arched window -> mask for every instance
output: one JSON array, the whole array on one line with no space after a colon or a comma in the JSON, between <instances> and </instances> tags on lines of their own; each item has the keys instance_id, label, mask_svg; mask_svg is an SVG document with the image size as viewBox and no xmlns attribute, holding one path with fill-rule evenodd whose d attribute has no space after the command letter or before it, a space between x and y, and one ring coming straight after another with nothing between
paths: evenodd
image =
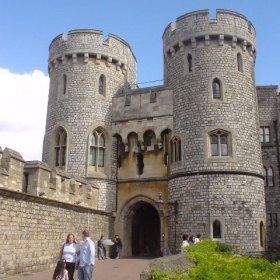
<instances>
[{"instance_id":1,"label":"arched window","mask_svg":"<svg viewBox=\"0 0 280 280\"><path fill-rule=\"evenodd\" d=\"M263 171L264 181L264 186L267 187L267 171L265 167L263 167Z\"/></svg>"},{"instance_id":2,"label":"arched window","mask_svg":"<svg viewBox=\"0 0 280 280\"><path fill-rule=\"evenodd\" d=\"M188 63L188 72L192 72L193 70L193 66L192 55L190 54L189 53L187 57Z\"/></svg>"},{"instance_id":3,"label":"arched window","mask_svg":"<svg viewBox=\"0 0 280 280\"><path fill-rule=\"evenodd\" d=\"M259 232L260 242L260 246L264 248L265 246L265 229L263 221L261 221L259 227Z\"/></svg>"},{"instance_id":4,"label":"arched window","mask_svg":"<svg viewBox=\"0 0 280 280\"><path fill-rule=\"evenodd\" d=\"M55 153L55 166L65 170L66 161L67 143L67 135L66 131L62 128L57 132L56 138Z\"/></svg>"},{"instance_id":5,"label":"arched window","mask_svg":"<svg viewBox=\"0 0 280 280\"><path fill-rule=\"evenodd\" d=\"M214 132L213 131L210 135L211 149L211 156L228 156L228 135L225 133L219 130Z\"/></svg>"},{"instance_id":6,"label":"arched window","mask_svg":"<svg viewBox=\"0 0 280 280\"><path fill-rule=\"evenodd\" d=\"M214 239L221 239L222 237L221 225L220 221L216 220L213 223L212 227L213 233L212 232L213 238Z\"/></svg>"},{"instance_id":7,"label":"arched window","mask_svg":"<svg viewBox=\"0 0 280 280\"><path fill-rule=\"evenodd\" d=\"M90 137L90 146L89 165L91 166L100 167L104 167L105 161L105 140L104 133L98 130L94 130Z\"/></svg>"},{"instance_id":8,"label":"arched window","mask_svg":"<svg viewBox=\"0 0 280 280\"><path fill-rule=\"evenodd\" d=\"M105 76L103 75L102 74L99 78L99 89L98 87L99 94L103 95L104 97L105 95L105 86L106 88L105 80Z\"/></svg>"},{"instance_id":9,"label":"arched window","mask_svg":"<svg viewBox=\"0 0 280 280\"><path fill-rule=\"evenodd\" d=\"M181 160L181 139L179 137L175 136L172 139L172 162L182 161Z\"/></svg>"},{"instance_id":10,"label":"arched window","mask_svg":"<svg viewBox=\"0 0 280 280\"><path fill-rule=\"evenodd\" d=\"M147 151L155 150L154 149L154 147L157 143L155 133L151 130L149 130L145 132L143 136L144 144L147 149Z\"/></svg>"},{"instance_id":11,"label":"arched window","mask_svg":"<svg viewBox=\"0 0 280 280\"><path fill-rule=\"evenodd\" d=\"M215 78L212 83L212 87L213 99L221 99L222 96L221 91L221 85L220 81L216 78Z\"/></svg>"},{"instance_id":12,"label":"arched window","mask_svg":"<svg viewBox=\"0 0 280 280\"><path fill-rule=\"evenodd\" d=\"M237 65L238 71L243 73L243 61L242 56L239 52L237 55Z\"/></svg>"},{"instance_id":13,"label":"arched window","mask_svg":"<svg viewBox=\"0 0 280 280\"><path fill-rule=\"evenodd\" d=\"M274 181L273 170L270 166L267 170L267 177L268 187L273 187L274 185Z\"/></svg>"}]
</instances>

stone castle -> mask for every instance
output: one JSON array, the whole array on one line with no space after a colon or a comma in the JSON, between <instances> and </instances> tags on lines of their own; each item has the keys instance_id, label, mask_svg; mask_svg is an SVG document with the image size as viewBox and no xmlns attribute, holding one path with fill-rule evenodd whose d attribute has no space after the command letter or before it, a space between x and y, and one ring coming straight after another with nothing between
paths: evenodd
<instances>
[{"instance_id":1,"label":"stone castle","mask_svg":"<svg viewBox=\"0 0 280 280\"><path fill-rule=\"evenodd\" d=\"M50 80L49 98L42 161L24 161L20 154L8 148L1 150L0 185L1 200L10 202L1 205L7 216L12 208L22 215L26 200L36 209L49 214L41 219L50 225L55 224L57 210L62 211L66 216L77 215L77 220L62 219L63 230L55 227L56 236L63 238L70 230L78 235L84 226L92 230L95 241L100 234L111 236L117 232L123 240L124 246L123 256L156 255L159 251L176 253L180 246L182 233L194 234L200 232L203 237L227 243L239 248L245 254L280 250L278 219L280 212L279 197L279 90L277 86L256 86L254 71L256 56L255 28L242 14L226 10L217 10L217 19L209 19L209 10L201 10L183 15L165 28L163 35L164 81L162 86L139 88L136 82L137 61L128 43L111 33L105 42L102 31L93 30L74 30L69 32L67 39L61 34L50 43L48 65ZM46 263L50 263L60 240L55 240ZM1 225L9 225L8 221L21 228L20 222L6 217ZM44 268L35 258L36 269ZM21 272L11 266L9 271ZM15 200L20 210L13 208ZM38 233L36 224L30 225Z\"/></svg>"}]
</instances>

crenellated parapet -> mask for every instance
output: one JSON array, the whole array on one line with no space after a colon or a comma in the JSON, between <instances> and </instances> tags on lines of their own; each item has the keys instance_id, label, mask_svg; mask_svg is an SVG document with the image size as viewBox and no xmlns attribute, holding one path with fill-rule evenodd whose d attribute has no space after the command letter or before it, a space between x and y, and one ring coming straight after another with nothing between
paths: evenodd
<instances>
[{"instance_id":1,"label":"crenellated parapet","mask_svg":"<svg viewBox=\"0 0 280 280\"><path fill-rule=\"evenodd\" d=\"M113 116L112 122L114 123L112 130L113 134L117 134L121 136L125 145L127 145L127 136L132 132L137 133L139 141L143 141L143 135L146 130L150 129L155 132L156 138L160 142L162 131L166 129L172 130L173 118L173 94L171 88L160 86L152 87L134 90L128 90L115 96L113 100L112 112Z\"/></svg>"},{"instance_id":2,"label":"crenellated parapet","mask_svg":"<svg viewBox=\"0 0 280 280\"><path fill-rule=\"evenodd\" d=\"M66 65L68 62L74 64L85 64L92 63L99 65L101 61L104 61L107 67L115 67L117 71L121 71L124 75L129 67L133 73L136 69L136 59L128 43L119 37L109 33L107 40L103 41L103 32L98 30L82 29L78 30L73 30L68 32L68 38L63 34L58 35L51 43L49 49L49 64L48 62L49 73L60 65Z\"/></svg>"},{"instance_id":3,"label":"crenellated parapet","mask_svg":"<svg viewBox=\"0 0 280 280\"><path fill-rule=\"evenodd\" d=\"M61 201L86 207L93 209L97 209L98 203L99 187L95 184L90 184L83 178L76 176L71 176L66 172L57 168L50 168L48 164L38 161L25 161L19 153L9 148L5 148L3 152L0 146L0 188L8 189L13 191L25 193L35 196L41 196L52 200Z\"/></svg>"},{"instance_id":4,"label":"crenellated parapet","mask_svg":"<svg viewBox=\"0 0 280 280\"><path fill-rule=\"evenodd\" d=\"M251 22L246 19L246 17L238 13L231 11L218 9L216 13L216 19L210 19L209 14L209 10L202 10L188 13L177 18L176 24L170 23L166 28L163 34L164 54L165 57L174 56L177 51L184 51L186 47L196 48L198 44L202 43L206 46L210 46L210 44L217 44L221 46L226 43L231 45L234 49L238 45L240 45L243 51L248 51L252 56L256 54L256 44L255 40L256 32Z\"/></svg>"}]
</instances>

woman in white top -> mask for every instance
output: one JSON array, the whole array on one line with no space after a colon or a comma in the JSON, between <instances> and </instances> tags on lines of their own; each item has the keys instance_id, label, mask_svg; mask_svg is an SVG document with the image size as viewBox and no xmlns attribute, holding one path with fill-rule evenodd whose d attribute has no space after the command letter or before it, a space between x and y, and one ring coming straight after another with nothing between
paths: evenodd
<instances>
[{"instance_id":1,"label":"woman in white top","mask_svg":"<svg viewBox=\"0 0 280 280\"><path fill-rule=\"evenodd\" d=\"M68 272L68 274L69 280L74 280L73 275L74 277L75 268L75 264L76 260L79 255L80 251L80 248L78 244L76 243L74 235L71 233L70 232L67 236L66 243L62 246L58 259L59 261L63 259L64 260L66 261L66 269Z\"/></svg>"},{"instance_id":2,"label":"woman in white top","mask_svg":"<svg viewBox=\"0 0 280 280\"><path fill-rule=\"evenodd\" d=\"M188 239L188 235L187 234L183 234L182 239L183 237L183 240L181 245L181 249L183 252L183 249L187 246L189 246Z\"/></svg>"}]
</instances>

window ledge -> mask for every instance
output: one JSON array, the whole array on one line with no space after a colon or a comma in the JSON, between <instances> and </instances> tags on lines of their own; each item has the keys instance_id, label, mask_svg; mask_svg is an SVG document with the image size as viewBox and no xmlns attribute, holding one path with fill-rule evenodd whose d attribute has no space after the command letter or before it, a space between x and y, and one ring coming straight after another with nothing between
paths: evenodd
<instances>
[{"instance_id":1,"label":"window ledge","mask_svg":"<svg viewBox=\"0 0 280 280\"><path fill-rule=\"evenodd\" d=\"M219 162L217 163L221 162L225 163L226 162L238 162L237 158L229 156L213 156L209 157L206 161L207 162Z\"/></svg>"},{"instance_id":2,"label":"window ledge","mask_svg":"<svg viewBox=\"0 0 280 280\"><path fill-rule=\"evenodd\" d=\"M89 171L88 173L88 177L95 178L109 179L107 178L109 177L105 174L100 172L93 171Z\"/></svg>"}]
</instances>

